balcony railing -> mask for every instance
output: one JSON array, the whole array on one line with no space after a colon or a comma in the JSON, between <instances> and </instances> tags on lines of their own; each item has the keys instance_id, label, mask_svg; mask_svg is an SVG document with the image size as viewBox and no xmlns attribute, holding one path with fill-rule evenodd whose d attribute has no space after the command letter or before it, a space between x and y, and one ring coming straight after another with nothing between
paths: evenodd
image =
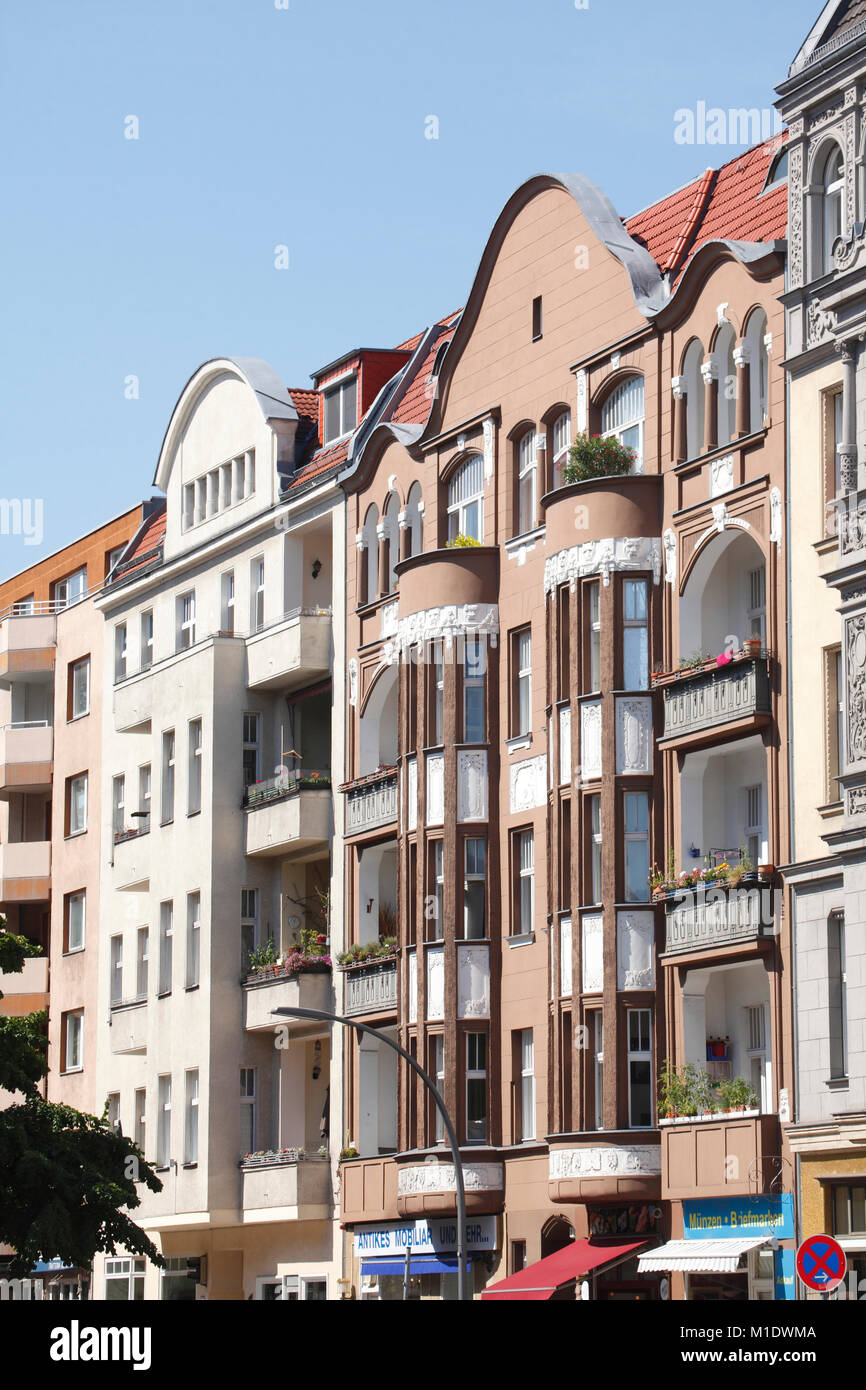
<instances>
[{"instance_id":1,"label":"balcony railing","mask_svg":"<svg viewBox=\"0 0 866 1390\"><path fill-rule=\"evenodd\" d=\"M666 952L672 953L714 948L736 942L755 940L773 934L775 915L774 889L766 884L741 884L735 886L715 885L679 890L666 897Z\"/></svg>"},{"instance_id":2,"label":"balcony railing","mask_svg":"<svg viewBox=\"0 0 866 1390\"><path fill-rule=\"evenodd\" d=\"M345 967L345 1013L350 1016L379 1012L396 1012L398 995L398 975L396 958L369 961L356 966Z\"/></svg>"},{"instance_id":3,"label":"balcony railing","mask_svg":"<svg viewBox=\"0 0 866 1390\"><path fill-rule=\"evenodd\" d=\"M279 774L275 777L251 783L245 788L243 799L244 808L251 809L280 800L304 790L331 789L331 773L326 770L298 769Z\"/></svg>"},{"instance_id":4,"label":"balcony railing","mask_svg":"<svg viewBox=\"0 0 866 1390\"><path fill-rule=\"evenodd\" d=\"M140 817L138 825L114 830L114 844L117 845L146 834L150 831L150 813L143 813Z\"/></svg>"},{"instance_id":5,"label":"balcony railing","mask_svg":"<svg viewBox=\"0 0 866 1390\"><path fill-rule=\"evenodd\" d=\"M738 655L725 665L706 665L692 671L686 670L657 678L654 683L664 687L664 739L679 739L704 731L715 729L736 721L770 715L769 653L764 651L759 655Z\"/></svg>"},{"instance_id":6,"label":"balcony railing","mask_svg":"<svg viewBox=\"0 0 866 1390\"><path fill-rule=\"evenodd\" d=\"M346 795L346 834L351 835L397 822L398 812L398 794L399 780L396 767L379 768L367 776L342 785L341 789Z\"/></svg>"}]
</instances>

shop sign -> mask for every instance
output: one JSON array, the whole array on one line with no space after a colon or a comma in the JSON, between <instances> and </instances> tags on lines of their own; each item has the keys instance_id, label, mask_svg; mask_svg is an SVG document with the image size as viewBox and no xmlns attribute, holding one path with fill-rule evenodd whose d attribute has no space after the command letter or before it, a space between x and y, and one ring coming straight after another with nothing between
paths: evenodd
<instances>
[{"instance_id":1,"label":"shop sign","mask_svg":"<svg viewBox=\"0 0 866 1390\"><path fill-rule=\"evenodd\" d=\"M775 1300L796 1300L796 1255L794 1250L789 1248L783 1248L774 1252L774 1274Z\"/></svg>"},{"instance_id":2,"label":"shop sign","mask_svg":"<svg viewBox=\"0 0 866 1390\"><path fill-rule=\"evenodd\" d=\"M609 1237L625 1234L638 1234L651 1233L655 1230L659 1208L654 1205L634 1203L626 1206L587 1207L589 1235L599 1237Z\"/></svg>"},{"instance_id":3,"label":"shop sign","mask_svg":"<svg viewBox=\"0 0 866 1390\"><path fill-rule=\"evenodd\" d=\"M410 1247L413 1254L454 1253L457 1247L457 1221L453 1218L419 1219L419 1221L356 1227L354 1235L354 1250L356 1255L369 1258L381 1256L405 1255ZM467 1220L465 1246L468 1252L492 1252L497 1249L495 1216L482 1216Z\"/></svg>"},{"instance_id":4,"label":"shop sign","mask_svg":"<svg viewBox=\"0 0 866 1390\"><path fill-rule=\"evenodd\" d=\"M779 1196L763 1196L735 1198L716 1198L683 1202L684 1239L757 1237L774 1237L786 1240L794 1237L793 1197L790 1193Z\"/></svg>"}]
</instances>

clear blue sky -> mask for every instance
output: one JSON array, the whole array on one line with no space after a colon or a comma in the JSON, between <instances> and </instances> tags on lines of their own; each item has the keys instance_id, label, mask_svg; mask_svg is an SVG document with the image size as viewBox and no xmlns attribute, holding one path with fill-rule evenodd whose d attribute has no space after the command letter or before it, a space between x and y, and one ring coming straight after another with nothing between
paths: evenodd
<instances>
[{"instance_id":1,"label":"clear blue sky","mask_svg":"<svg viewBox=\"0 0 866 1390\"><path fill-rule=\"evenodd\" d=\"M733 146L676 144L672 135L678 107L770 107L774 89L820 11L823 0L728 0L716 6L673 0L592 0L581 10L570 0L302 0L174 0L4 0L0 9L0 158L2 285L1 497L44 497L44 542L26 547L21 537L0 535L0 580L148 496L164 428L179 393L197 363L220 354L263 356L290 385L307 385L310 372L355 345L390 346L463 303L493 221L513 189L536 171L583 171L602 185L625 216L735 153ZM274 269L274 247L289 246L290 269ZM139 399L124 398L127 376L139 378ZM139 118L139 139L123 136L127 116ZM439 139L425 139L425 119L438 116Z\"/></svg>"}]
</instances>

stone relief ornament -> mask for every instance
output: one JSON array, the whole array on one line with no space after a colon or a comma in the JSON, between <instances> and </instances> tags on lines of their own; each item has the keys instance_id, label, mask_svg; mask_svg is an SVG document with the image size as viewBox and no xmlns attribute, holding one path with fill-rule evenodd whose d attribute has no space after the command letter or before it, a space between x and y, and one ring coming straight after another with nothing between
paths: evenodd
<instances>
[{"instance_id":1,"label":"stone relief ornament","mask_svg":"<svg viewBox=\"0 0 866 1390\"><path fill-rule=\"evenodd\" d=\"M425 953L426 961L426 1016L428 1020L435 1021L444 1018L444 953L442 947L428 948Z\"/></svg>"},{"instance_id":2,"label":"stone relief ornament","mask_svg":"<svg viewBox=\"0 0 866 1390\"><path fill-rule=\"evenodd\" d=\"M854 763L866 759L866 616L862 615L846 619L847 727L847 757L842 761Z\"/></svg>"},{"instance_id":3,"label":"stone relief ornament","mask_svg":"<svg viewBox=\"0 0 866 1390\"><path fill-rule=\"evenodd\" d=\"M698 537L694 547L696 551L709 537L715 533L721 534L729 525L747 531L751 530L749 523L742 519L729 514L726 504L722 502L713 505L711 509L713 520L711 525Z\"/></svg>"},{"instance_id":4,"label":"stone relief ornament","mask_svg":"<svg viewBox=\"0 0 866 1390\"><path fill-rule=\"evenodd\" d=\"M488 796L487 787L487 753L482 750L459 751L457 757L458 807L458 822L486 820Z\"/></svg>"},{"instance_id":5,"label":"stone relief ornament","mask_svg":"<svg viewBox=\"0 0 866 1390\"><path fill-rule=\"evenodd\" d=\"M383 649L383 660L389 664L399 659L412 647L423 649L424 644L441 639L450 645L456 637L488 635L491 645L495 647L499 629L498 605L480 604L450 605L428 609L400 617L396 623L393 638Z\"/></svg>"},{"instance_id":6,"label":"stone relief ornament","mask_svg":"<svg viewBox=\"0 0 866 1390\"><path fill-rule=\"evenodd\" d=\"M715 497L732 490L734 483L734 455L730 454L712 460L710 466L710 496Z\"/></svg>"},{"instance_id":7,"label":"stone relief ornament","mask_svg":"<svg viewBox=\"0 0 866 1390\"><path fill-rule=\"evenodd\" d=\"M589 1177L605 1174L642 1175L655 1176L661 1173L661 1145L600 1145L591 1147L554 1149L549 1152L549 1179L553 1181L570 1178Z\"/></svg>"},{"instance_id":8,"label":"stone relief ornament","mask_svg":"<svg viewBox=\"0 0 866 1390\"><path fill-rule=\"evenodd\" d=\"M601 775L601 700L592 700L580 706L580 777L582 782L589 782Z\"/></svg>"},{"instance_id":9,"label":"stone relief ornament","mask_svg":"<svg viewBox=\"0 0 866 1390\"><path fill-rule=\"evenodd\" d=\"M655 916L652 911L618 912L617 922L618 988L622 990L637 989L653 989L655 980L654 963L655 952L654 937Z\"/></svg>"},{"instance_id":10,"label":"stone relief ornament","mask_svg":"<svg viewBox=\"0 0 866 1390\"><path fill-rule=\"evenodd\" d=\"M456 1191L456 1177L454 1164L435 1162L401 1167L398 1174L398 1195L451 1192ZM462 1163L462 1168L465 1191L470 1192L495 1191L504 1187L504 1165L500 1163Z\"/></svg>"},{"instance_id":11,"label":"stone relief ornament","mask_svg":"<svg viewBox=\"0 0 866 1390\"><path fill-rule=\"evenodd\" d=\"M769 538L771 543L775 543L779 550L782 546L782 501L780 489L775 485L770 491L770 531Z\"/></svg>"},{"instance_id":12,"label":"stone relief ornament","mask_svg":"<svg viewBox=\"0 0 866 1390\"><path fill-rule=\"evenodd\" d=\"M677 571L677 538L673 529L668 528L664 531L662 539L665 561L665 582L672 585L676 585Z\"/></svg>"},{"instance_id":13,"label":"stone relief ornament","mask_svg":"<svg viewBox=\"0 0 866 1390\"><path fill-rule=\"evenodd\" d=\"M482 423L483 439L483 460L485 481L489 482L493 478L495 459L495 423L492 417L486 417Z\"/></svg>"},{"instance_id":14,"label":"stone relief ornament","mask_svg":"<svg viewBox=\"0 0 866 1390\"><path fill-rule=\"evenodd\" d=\"M380 637L384 639L393 638L397 631L398 619L398 604L396 601L384 606L380 611L380 618L381 624L380 633Z\"/></svg>"},{"instance_id":15,"label":"stone relief ornament","mask_svg":"<svg viewBox=\"0 0 866 1390\"><path fill-rule=\"evenodd\" d=\"M576 415L576 425L578 434L587 430L587 377L585 369L580 369L577 374Z\"/></svg>"},{"instance_id":16,"label":"stone relief ornament","mask_svg":"<svg viewBox=\"0 0 866 1390\"><path fill-rule=\"evenodd\" d=\"M413 758L407 761L407 830L412 831L417 828L418 804L418 776L417 759Z\"/></svg>"},{"instance_id":17,"label":"stone relief ornament","mask_svg":"<svg viewBox=\"0 0 866 1390\"><path fill-rule=\"evenodd\" d=\"M543 806L546 802L547 756L543 754L534 758L510 765L510 812L515 813Z\"/></svg>"},{"instance_id":18,"label":"stone relief ornament","mask_svg":"<svg viewBox=\"0 0 866 1390\"><path fill-rule=\"evenodd\" d=\"M832 334L836 324L836 317L834 311L822 308L820 299L816 297L810 302L807 312L807 343L812 346Z\"/></svg>"},{"instance_id":19,"label":"stone relief ornament","mask_svg":"<svg viewBox=\"0 0 866 1390\"><path fill-rule=\"evenodd\" d=\"M618 698L616 704L616 734L617 774L651 773L652 752L652 706L651 697Z\"/></svg>"},{"instance_id":20,"label":"stone relief ornament","mask_svg":"<svg viewBox=\"0 0 866 1390\"><path fill-rule=\"evenodd\" d=\"M803 146L794 135L792 126L789 135L791 145L789 156L789 210L788 233L788 259L791 287L800 287L803 283L803 226L802 215L803 185Z\"/></svg>"},{"instance_id":21,"label":"stone relief ornament","mask_svg":"<svg viewBox=\"0 0 866 1390\"><path fill-rule=\"evenodd\" d=\"M426 821L428 826L444 824L444 758L442 753L428 755L426 763L426 784L427 798Z\"/></svg>"},{"instance_id":22,"label":"stone relief ornament","mask_svg":"<svg viewBox=\"0 0 866 1390\"><path fill-rule=\"evenodd\" d=\"M348 665L349 691L349 703L351 707L357 707L358 685L358 663L356 658L350 658Z\"/></svg>"},{"instance_id":23,"label":"stone relief ornament","mask_svg":"<svg viewBox=\"0 0 866 1390\"><path fill-rule=\"evenodd\" d=\"M866 812L866 787L857 787L859 788L850 789L847 794L847 814L850 816L860 815Z\"/></svg>"},{"instance_id":24,"label":"stone relief ornament","mask_svg":"<svg viewBox=\"0 0 866 1390\"><path fill-rule=\"evenodd\" d=\"M631 571L652 570L655 585L660 583L662 564L662 543L660 537L640 538L619 537L588 541L558 552L545 561L544 580L544 593L550 593L564 583L574 584L576 580L587 575L600 574L607 587L612 571Z\"/></svg>"},{"instance_id":25,"label":"stone relief ornament","mask_svg":"<svg viewBox=\"0 0 866 1390\"><path fill-rule=\"evenodd\" d=\"M581 918L582 972L582 989L584 993L592 993L601 992L603 988L603 919L601 914L587 914Z\"/></svg>"},{"instance_id":26,"label":"stone relief ornament","mask_svg":"<svg viewBox=\"0 0 866 1390\"><path fill-rule=\"evenodd\" d=\"M458 948L458 1017L462 1019L472 1018L485 1019L489 1016L489 955L487 946L466 946L461 944Z\"/></svg>"}]
</instances>

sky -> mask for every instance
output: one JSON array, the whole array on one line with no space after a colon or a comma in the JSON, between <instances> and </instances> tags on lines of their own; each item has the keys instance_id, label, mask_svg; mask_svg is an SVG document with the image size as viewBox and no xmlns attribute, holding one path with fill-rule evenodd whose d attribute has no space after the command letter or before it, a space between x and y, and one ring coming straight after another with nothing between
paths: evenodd
<instances>
[{"instance_id":1,"label":"sky","mask_svg":"<svg viewBox=\"0 0 866 1390\"><path fill-rule=\"evenodd\" d=\"M263 357L289 386L308 386L310 373L356 346L391 347L464 303L493 223L515 187L537 172L584 172L602 186L625 217L736 154L737 145L682 143L684 110L748 108L771 111L774 90L821 10L821 0L729 0L717 5L654 0L199 0L0 0L0 260L3 265L0 348L0 499L29 499L31 524L15 535L0 509L0 581L149 497L163 434L182 388L200 362L223 355Z\"/></svg>"}]
</instances>

